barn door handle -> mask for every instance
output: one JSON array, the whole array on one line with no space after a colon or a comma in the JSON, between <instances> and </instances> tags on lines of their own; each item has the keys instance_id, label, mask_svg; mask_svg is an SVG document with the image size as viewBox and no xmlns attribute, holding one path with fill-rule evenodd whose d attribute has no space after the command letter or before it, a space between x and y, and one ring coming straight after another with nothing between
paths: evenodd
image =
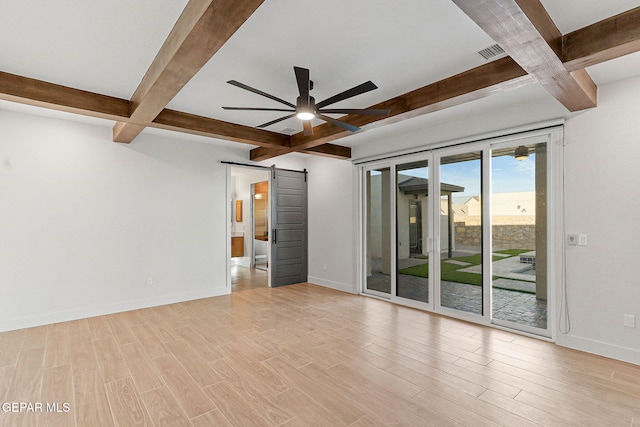
<instances>
[{"instance_id":1,"label":"barn door handle","mask_svg":"<svg viewBox=\"0 0 640 427\"><path fill-rule=\"evenodd\" d=\"M272 233L273 237L272 236L273 242L273 244L276 244L277 242L277 231L276 229L272 229Z\"/></svg>"}]
</instances>

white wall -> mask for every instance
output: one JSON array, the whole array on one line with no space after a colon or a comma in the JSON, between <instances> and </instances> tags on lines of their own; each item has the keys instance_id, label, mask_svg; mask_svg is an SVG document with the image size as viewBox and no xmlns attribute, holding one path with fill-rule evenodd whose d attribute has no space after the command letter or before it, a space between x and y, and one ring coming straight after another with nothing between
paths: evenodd
<instances>
[{"instance_id":1,"label":"white wall","mask_svg":"<svg viewBox=\"0 0 640 427\"><path fill-rule=\"evenodd\" d=\"M354 169L350 162L320 157L307 157L306 167L309 171L308 182L309 242L309 282L348 292L357 292L354 275L355 269L355 255L356 233L354 222L357 201L354 192Z\"/></svg>"},{"instance_id":2,"label":"white wall","mask_svg":"<svg viewBox=\"0 0 640 427\"><path fill-rule=\"evenodd\" d=\"M141 134L133 144L125 145L111 142L111 128L0 110L0 331L178 301L228 293L224 278L226 274L226 231L225 227L226 169L218 160L243 161L247 156L246 148L221 148L209 144ZM153 277L153 286L146 286L146 277Z\"/></svg>"},{"instance_id":3,"label":"white wall","mask_svg":"<svg viewBox=\"0 0 640 427\"><path fill-rule=\"evenodd\" d=\"M600 87L598 107L567 121L565 134L566 212L566 232L588 234L588 246L567 247L567 280L571 326L571 332L566 336L560 335L557 341L563 344L640 364L640 272L638 260L640 256L640 199L637 194L640 187L640 102L640 77ZM636 315L637 327L633 329L623 327L623 314Z\"/></svg>"}]
</instances>

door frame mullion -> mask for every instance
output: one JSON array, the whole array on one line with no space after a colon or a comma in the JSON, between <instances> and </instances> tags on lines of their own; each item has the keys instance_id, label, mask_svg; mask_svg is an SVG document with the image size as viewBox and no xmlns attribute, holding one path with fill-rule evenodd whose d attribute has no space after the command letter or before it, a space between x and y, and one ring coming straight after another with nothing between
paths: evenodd
<instances>
[{"instance_id":1,"label":"door frame mullion","mask_svg":"<svg viewBox=\"0 0 640 427\"><path fill-rule=\"evenodd\" d=\"M429 259L430 263L430 285L433 290L432 306L435 312L440 312L441 308L441 287L440 285L441 281L440 260L441 256L440 249L440 190L440 174L439 167L440 157L438 151L432 153L432 164L429 172L430 176L429 190L431 195L429 200L430 208L431 227L430 231L431 239Z\"/></svg>"},{"instance_id":2,"label":"door frame mullion","mask_svg":"<svg viewBox=\"0 0 640 427\"><path fill-rule=\"evenodd\" d=\"M390 225L390 235L391 249L390 253L391 259L391 283L390 296L392 300L397 298L397 262L397 224L396 220L397 218L396 175L397 162L391 162L389 169L390 179L389 179Z\"/></svg>"},{"instance_id":3,"label":"door frame mullion","mask_svg":"<svg viewBox=\"0 0 640 427\"><path fill-rule=\"evenodd\" d=\"M492 271L493 263L492 244L491 197L492 185L491 174L492 168L491 145L486 145L482 150L482 157L481 166L482 176L481 189L482 195L481 199L482 215L482 236L481 234L483 255L482 263L483 279L483 312L482 319L484 324L490 324L492 319L492 309L493 305L492 292Z\"/></svg>"}]
</instances>

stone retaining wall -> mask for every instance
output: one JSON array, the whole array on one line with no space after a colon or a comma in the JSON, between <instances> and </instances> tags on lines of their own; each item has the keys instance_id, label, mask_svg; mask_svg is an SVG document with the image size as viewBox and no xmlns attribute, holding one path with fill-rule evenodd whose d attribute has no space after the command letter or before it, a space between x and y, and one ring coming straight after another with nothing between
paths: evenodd
<instances>
[{"instance_id":1,"label":"stone retaining wall","mask_svg":"<svg viewBox=\"0 0 640 427\"><path fill-rule=\"evenodd\" d=\"M494 225L492 233L493 246L494 250L512 249L535 249L535 225ZM455 223L455 239L456 247L473 246L481 246L481 226L477 225L472 225L468 226L463 223Z\"/></svg>"}]
</instances>

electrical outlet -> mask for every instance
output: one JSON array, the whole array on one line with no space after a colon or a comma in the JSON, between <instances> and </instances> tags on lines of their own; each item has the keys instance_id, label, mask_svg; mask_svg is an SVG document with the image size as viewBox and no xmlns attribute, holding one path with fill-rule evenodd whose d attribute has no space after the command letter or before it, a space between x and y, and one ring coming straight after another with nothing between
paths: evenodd
<instances>
[{"instance_id":1,"label":"electrical outlet","mask_svg":"<svg viewBox=\"0 0 640 427\"><path fill-rule=\"evenodd\" d=\"M630 328L634 328L636 327L635 320L635 315L625 314L624 317L624 326Z\"/></svg>"},{"instance_id":2,"label":"electrical outlet","mask_svg":"<svg viewBox=\"0 0 640 427\"><path fill-rule=\"evenodd\" d=\"M574 234L571 234L567 235L567 243L571 246L577 246L578 242L578 235Z\"/></svg>"},{"instance_id":3,"label":"electrical outlet","mask_svg":"<svg viewBox=\"0 0 640 427\"><path fill-rule=\"evenodd\" d=\"M588 242L587 235L585 234L582 234L578 235L578 245L581 246L587 246Z\"/></svg>"},{"instance_id":4,"label":"electrical outlet","mask_svg":"<svg viewBox=\"0 0 640 427\"><path fill-rule=\"evenodd\" d=\"M146 280L146 286L152 286L153 284L153 278L151 277L147 277Z\"/></svg>"},{"instance_id":5,"label":"electrical outlet","mask_svg":"<svg viewBox=\"0 0 640 427\"><path fill-rule=\"evenodd\" d=\"M323 270L327 271L325 270L327 270L327 265L325 264L323 264Z\"/></svg>"}]
</instances>

